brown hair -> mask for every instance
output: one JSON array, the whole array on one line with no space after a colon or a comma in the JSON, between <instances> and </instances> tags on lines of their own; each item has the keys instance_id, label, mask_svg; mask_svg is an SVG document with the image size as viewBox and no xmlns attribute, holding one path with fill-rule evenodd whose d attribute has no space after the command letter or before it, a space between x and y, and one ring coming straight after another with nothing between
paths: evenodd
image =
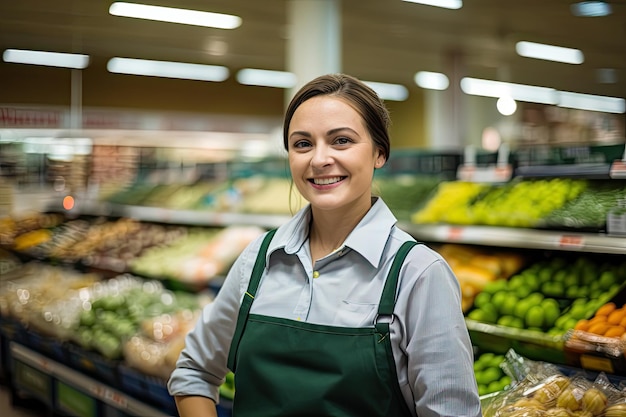
<instances>
[{"instance_id":1,"label":"brown hair","mask_svg":"<svg viewBox=\"0 0 626 417\"><path fill-rule=\"evenodd\" d=\"M363 82L352 76L344 74L328 74L317 77L306 84L294 95L286 110L283 128L284 148L288 151L288 131L291 120L298 107L307 100L320 95L331 95L346 101L361 115L376 147L380 150L381 154L388 160L390 151L390 140L388 130L390 122L389 113L383 102L373 90Z\"/></svg>"}]
</instances>

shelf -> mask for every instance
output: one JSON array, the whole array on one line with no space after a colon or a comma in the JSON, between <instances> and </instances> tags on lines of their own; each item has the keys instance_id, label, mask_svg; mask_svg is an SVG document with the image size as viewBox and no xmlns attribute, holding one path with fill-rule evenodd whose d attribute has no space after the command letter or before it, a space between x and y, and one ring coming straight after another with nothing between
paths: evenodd
<instances>
[{"instance_id":1,"label":"shelf","mask_svg":"<svg viewBox=\"0 0 626 417\"><path fill-rule=\"evenodd\" d=\"M170 209L157 207L114 204L90 200L78 202L74 208L68 211L64 210L60 205L52 205L48 209L53 211L64 212L70 216L75 215L86 215L127 217L149 222L157 222L199 226L219 226L237 224L255 225L270 228L277 227L287 222L290 216L268 214L270 215L239 213L217 212L198 210L186 210Z\"/></svg>"},{"instance_id":2,"label":"shelf","mask_svg":"<svg viewBox=\"0 0 626 417\"><path fill-rule=\"evenodd\" d=\"M93 398L109 405L116 409L121 410L130 415L158 417L167 417L168 415L131 397L124 393L99 382L89 377L55 361L15 342L11 342L9 346L10 352L14 360L21 362L43 372L47 375L60 381L72 387L76 387L88 394Z\"/></svg>"},{"instance_id":3,"label":"shelf","mask_svg":"<svg viewBox=\"0 0 626 417\"><path fill-rule=\"evenodd\" d=\"M535 249L588 252L614 254L626 254L626 236L620 237L597 233L571 232L517 228L484 226L425 225L407 224L399 225L418 240L432 242L443 242L473 244L490 246Z\"/></svg>"},{"instance_id":4,"label":"shelf","mask_svg":"<svg viewBox=\"0 0 626 417\"><path fill-rule=\"evenodd\" d=\"M626 254L626 236L609 235L602 233L548 230L507 227L416 224L402 222L398 225L419 241L460 243L504 247L616 254ZM288 221L291 216L283 215L271 215L240 213L225 213L196 210L178 210L153 207L112 204L94 201L84 201L66 213L73 215L125 216L143 221L201 226L254 225L267 228L278 227ZM61 211L58 207L51 207L50 210Z\"/></svg>"}]
</instances>

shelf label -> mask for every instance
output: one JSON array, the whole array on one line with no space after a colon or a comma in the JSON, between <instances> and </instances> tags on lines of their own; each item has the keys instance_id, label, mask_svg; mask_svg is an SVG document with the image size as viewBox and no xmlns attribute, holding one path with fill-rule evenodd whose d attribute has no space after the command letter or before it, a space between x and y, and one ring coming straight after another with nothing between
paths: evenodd
<instances>
[{"instance_id":1,"label":"shelf label","mask_svg":"<svg viewBox=\"0 0 626 417\"><path fill-rule=\"evenodd\" d=\"M462 239L464 232L465 228L461 227L449 227L447 231L447 235L446 240L451 241L458 241Z\"/></svg>"},{"instance_id":2,"label":"shelf label","mask_svg":"<svg viewBox=\"0 0 626 417\"><path fill-rule=\"evenodd\" d=\"M122 408L127 408L128 402L126 396L114 390L110 389L105 386L94 384L90 390L93 395L100 399L116 405Z\"/></svg>"},{"instance_id":3,"label":"shelf label","mask_svg":"<svg viewBox=\"0 0 626 417\"><path fill-rule=\"evenodd\" d=\"M617 160L612 163L610 170L609 175L609 176L614 179L622 179L626 178L626 161L621 160Z\"/></svg>"},{"instance_id":4,"label":"shelf label","mask_svg":"<svg viewBox=\"0 0 626 417\"><path fill-rule=\"evenodd\" d=\"M468 166L463 165L458 167L457 175L457 179L462 181L473 182L496 183L508 182L512 177L513 170L511 164L504 164L502 165L496 165L485 167L479 167L470 165Z\"/></svg>"},{"instance_id":5,"label":"shelf label","mask_svg":"<svg viewBox=\"0 0 626 417\"><path fill-rule=\"evenodd\" d=\"M584 237L577 235L564 235L559 238L558 243L560 247L577 248L579 249L584 247L585 241Z\"/></svg>"}]
</instances>

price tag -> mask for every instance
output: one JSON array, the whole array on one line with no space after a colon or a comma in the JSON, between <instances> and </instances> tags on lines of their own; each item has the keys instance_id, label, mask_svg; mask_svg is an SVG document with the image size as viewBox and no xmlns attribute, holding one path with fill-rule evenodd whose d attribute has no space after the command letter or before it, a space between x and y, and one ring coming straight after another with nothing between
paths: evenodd
<instances>
[{"instance_id":1,"label":"price tag","mask_svg":"<svg viewBox=\"0 0 626 417\"><path fill-rule=\"evenodd\" d=\"M574 235L564 235L559 238L559 246L562 247L575 248L579 249L584 247L584 239L582 236Z\"/></svg>"},{"instance_id":2,"label":"price tag","mask_svg":"<svg viewBox=\"0 0 626 417\"><path fill-rule=\"evenodd\" d=\"M471 182L494 183L500 183L509 181L512 177L513 170L510 164L504 165L494 165L485 167L467 166L459 166L457 173L457 179L464 181Z\"/></svg>"},{"instance_id":3,"label":"price tag","mask_svg":"<svg viewBox=\"0 0 626 417\"><path fill-rule=\"evenodd\" d=\"M448 230L447 235L447 239L445 240L452 241L458 241L462 239L463 235L465 229L462 227L449 227Z\"/></svg>"},{"instance_id":4,"label":"price tag","mask_svg":"<svg viewBox=\"0 0 626 417\"><path fill-rule=\"evenodd\" d=\"M116 391L108 390L107 391L106 389L104 398L108 401L120 407L121 408L127 408L127 400L126 396Z\"/></svg>"},{"instance_id":5,"label":"price tag","mask_svg":"<svg viewBox=\"0 0 626 417\"><path fill-rule=\"evenodd\" d=\"M612 163L609 173L609 176L614 179L622 179L626 178L626 161L621 160L617 160Z\"/></svg>"}]
</instances>

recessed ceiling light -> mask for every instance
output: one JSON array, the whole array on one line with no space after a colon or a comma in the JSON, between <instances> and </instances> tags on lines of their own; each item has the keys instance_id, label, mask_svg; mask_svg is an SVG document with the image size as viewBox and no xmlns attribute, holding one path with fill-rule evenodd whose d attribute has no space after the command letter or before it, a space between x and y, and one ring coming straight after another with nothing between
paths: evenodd
<instances>
[{"instance_id":1,"label":"recessed ceiling light","mask_svg":"<svg viewBox=\"0 0 626 417\"><path fill-rule=\"evenodd\" d=\"M579 17L601 17L610 15L612 13L612 9L611 5L607 2L601 1L580 1L582 2L573 3L570 7L572 14Z\"/></svg>"},{"instance_id":2,"label":"recessed ceiling light","mask_svg":"<svg viewBox=\"0 0 626 417\"><path fill-rule=\"evenodd\" d=\"M225 80L229 77L229 72L228 68L221 66L161 61L126 58L115 57L109 60L107 64L107 70L114 73L172 78L220 82Z\"/></svg>"},{"instance_id":3,"label":"recessed ceiling light","mask_svg":"<svg viewBox=\"0 0 626 417\"><path fill-rule=\"evenodd\" d=\"M525 41L521 41L516 43L516 52L521 56L525 57L552 61L573 64L582 64L584 61L584 55L580 50L576 49L538 43Z\"/></svg>"},{"instance_id":4,"label":"recessed ceiling light","mask_svg":"<svg viewBox=\"0 0 626 417\"><path fill-rule=\"evenodd\" d=\"M160 21L224 29L234 29L240 26L242 22L241 18L237 16L225 14L184 9L122 2L114 2L109 9L110 15Z\"/></svg>"},{"instance_id":5,"label":"recessed ceiling light","mask_svg":"<svg viewBox=\"0 0 626 417\"><path fill-rule=\"evenodd\" d=\"M463 4L462 0L404 0L402 1L421 4L444 8L453 9L460 9Z\"/></svg>"},{"instance_id":6,"label":"recessed ceiling light","mask_svg":"<svg viewBox=\"0 0 626 417\"><path fill-rule=\"evenodd\" d=\"M3 58L4 62L13 63L17 63L37 65L59 67L77 69L83 69L87 67L89 63L89 55L66 53L26 50L12 49L6 49L3 54Z\"/></svg>"},{"instance_id":7,"label":"recessed ceiling light","mask_svg":"<svg viewBox=\"0 0 626 417\"><path fill-rule=\"evenodd\" d=\"M442 90L446 90L449 85L449 80L447 76L443 73L424 71L420 71L415 74L414 79L415 83L419 86L425 89Z\"/></svg>"}]
</instances>

